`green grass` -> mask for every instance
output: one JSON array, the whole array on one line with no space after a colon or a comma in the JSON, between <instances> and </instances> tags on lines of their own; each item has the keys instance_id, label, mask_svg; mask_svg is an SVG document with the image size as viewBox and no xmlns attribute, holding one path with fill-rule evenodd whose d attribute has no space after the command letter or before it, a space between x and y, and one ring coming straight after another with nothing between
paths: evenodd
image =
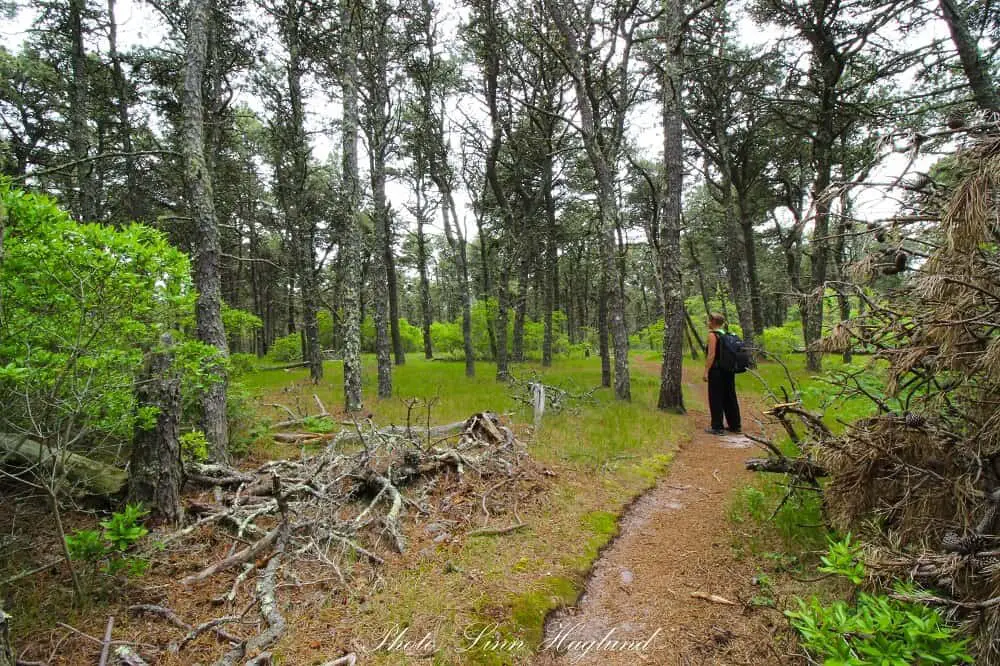
<instances>
[{"instance_id":1,"label":"green grass","mask_svg":"<svg viewBox=\"0 0 1000 666\"><path fill-rule=\"evenodd\" d=\"M528 443L533 460L553 472L550 485L535 505L521 506L520 513L529 528L513 535L460 539L406 556L406 566L384 571L385 582L376 592L351 594L344 605L329 605L317 618L326 626L363 627L360 633L376 635L398 623L411 627L415 637L432 630L438 642L433 664L509 664L523 662L541 643L544 618L555 608L576 602L588 572L603 546L617 533L619 516L630 501L665 473L676 449L701 423L692 418L655 409L659 386L657 353L637 353L632 356L632 402L615 401L610 389L596 389L592 403L576 404L561 413L546 412L542 427ZM495 381L495 364L477 362L475 378L466 378L462 361L428 361L411 354L404 366L394 368L392 398L375 398L375 358L364 357L365 412L379 425L406 424L408 399L423 401L410 415L414 424L427 421L426 404L432 401L431 424L459 421L480 410L507 413L517 432L528 437L531 410L511 397L509 387ZM305 370L252 372L243 379L260 404L279 403L300 414L317 414L314 392L339 421L343 420L342 364L328 361L323 382L312 386ZM547 383L581 394L600 385L600 360L596 358L557 361L550 369L531 362L512 366L514 376L525 380L536 374ZM461 650L470 627L492 627L493 640L507 643L502 649ZM281 453L265 437L255 448L256 455L273 457ZM374 664L403 663L399 654L368 654ZM689 405L700 407L705 400L700 386L685 396ZM286 651L307 641L293 631L281 644ZM288 417L282 409L263 408L263 414L274 422ZM309 659L309 655L296 653L295 660Z\"/></svg>"}]
</instances>

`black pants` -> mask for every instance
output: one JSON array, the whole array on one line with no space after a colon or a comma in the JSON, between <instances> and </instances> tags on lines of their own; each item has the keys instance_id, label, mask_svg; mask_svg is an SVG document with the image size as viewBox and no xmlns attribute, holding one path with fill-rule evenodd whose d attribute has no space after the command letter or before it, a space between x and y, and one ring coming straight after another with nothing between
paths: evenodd
<instances>
[{"instance_id":1,"label":"black pants","mask_svg":"<svg viewBox=\"0 0 1000 666\"><path fill-rule=\"evenodd\" d=\"M730 430L741 430L741 416L735 386L735 373L726 371L716 367L712 367L709 372L708 390L709 404L711 415L711 428L718 430L723 430L723 415Z\"/></svg>"}]
</instances>

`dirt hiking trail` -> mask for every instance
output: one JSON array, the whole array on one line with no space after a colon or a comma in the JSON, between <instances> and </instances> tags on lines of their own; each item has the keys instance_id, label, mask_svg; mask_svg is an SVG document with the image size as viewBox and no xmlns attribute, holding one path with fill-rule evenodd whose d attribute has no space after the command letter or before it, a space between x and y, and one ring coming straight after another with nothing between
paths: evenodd
<instances>
[{"instance_id":1,"label":"dirt hiking trail","mask_svg":"<svg viewBox=\"0 0 1000 666\"><path fill-rule=\"evenodd\" d=\"M605 550L592 571L579 605L553 614L546 624L545 643L533 662L537 666L650 663L659 665L758 664L791 664L773 644L774 633L786 624L779 611L751 607L746 603L759 591L754 584L754 563L735 559L727 511L734 489L750 483L753 474L744 470L744 460L750 457L752 442L740 435L713 436L699 429L695 438L680 447L667 474L631 506L620 522L619 536ZM616 649L614 641L647 642L645 649ZM707 414L691 409L690 416L707 426ZM745 420L755 407L743 404ZM705 391L704 383L689 389ZM586 641L598 643L587 648Z\"/></svg>"}]
</instances>

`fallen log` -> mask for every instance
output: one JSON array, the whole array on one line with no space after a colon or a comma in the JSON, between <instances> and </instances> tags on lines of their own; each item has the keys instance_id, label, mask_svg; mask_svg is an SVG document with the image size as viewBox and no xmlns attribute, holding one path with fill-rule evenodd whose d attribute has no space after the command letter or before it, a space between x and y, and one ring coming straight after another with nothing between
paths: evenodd
<instances>
[{"instance_id":1,"label":"fallen log","mask_svg":"<svg viewBox=\"0 0 1000 666\"><path fill-rule=\"evenodd\" d=\"M0 433L0 465L11 465L22 468L34 469L37 475L43 475L47 478L54 472L57 477L62 477L69 491L77 494L106 496L118 494L126 489L128 477L125 471L99 461L67 451L55 451L33 439L8 433Z\"/></svg>"},{"instance_id":2,"label":"fallen log","mask_svg":"<svg viewBox=\"0 0 1000 666\"><path fill-rule=\"evenodd\" d=\"M828 472L821 466L809 460L802 458L787 458L770 457L766 458L752 458L747 460L745 464L747 470L756 472L779 473L788 473L807 480L812 480L828 476Z\"/></svg>"}]
</instances>

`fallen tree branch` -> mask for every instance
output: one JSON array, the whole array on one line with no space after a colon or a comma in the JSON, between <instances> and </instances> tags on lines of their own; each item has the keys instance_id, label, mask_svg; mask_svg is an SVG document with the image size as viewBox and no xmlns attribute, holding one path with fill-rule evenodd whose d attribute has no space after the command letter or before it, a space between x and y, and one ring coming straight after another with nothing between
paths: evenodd
<instances>
[{"instance_id":1,"label":"fallen tree branch","mask_svg":"<svg viewBox=\"0 0 1000 666\"><path fill-rule=\"evenodd\" d=\"M166 620L171 624L187 632L184 638L175 646L168 647L168 651L176 652L183 648L186 644L196 639L200 634L210 630L220 638L232 643L239 643L243 640L231 634L220 628L220 625L230 622L237 621L240 617L230 616L202 623L195 627L181 619L176 613L167 607L150 604L139 604L128 607L130 613L146 613L158 616Z\"/></svg>"},{"instance_id":2,"label":"fallen tree branch","mask_svg":"<svg viewBox=\"0 0 1000 666\"><path fill-rule=\"evenodd\" d=\"M102 647L98 663L98 666L106 666L109 655L112 637L112 633L114 624L114 616L109 616L107 622L103 640Z\"/></svg>"},{"instance_id":3,"label":"fallen tree branch","mask_svg":"<svg viewBox=\"0 0 1000 666\"><path fill-rule=\"evenodd\" d=\"M522 522L503 528L486 528L474 530L467 533L469 537L505 535L528 527L528 524Z\"/></svg>"},{"instance_id":4,"label":"fallen tree branch","mask_svg":"<svg viewBox=\"0 0 1000 666\"><path fill-rule=\"evenodd\" d=\"M286 524L282 523L254 544L204 569L198 573L186 577L180 581L182 585L190 585L204 580L215 574L256 558L258 554L270 548L277 540L284 530Z\"/></svg>"},{"instance_id":5,"label":"fallen tree branch","mask_svg":"<svg viewBox=\"0 0 1000 666\"><path fill-rule=\"evenodd\" d=\"M824 468L809 460L802 458L792 459L785 457L780 458L774 457L766 458L750 458L745 463L746 469L750 471L773 473L789 473L806 480L814 481L819 478L828 476L828 472Z\"/></svg>"},{"instance_id":6,"label":"fallen tree branch","mask_svg":"<svg viewBox=\"0 0 1000 666\"><path fill-rule=\"evenodd\" d=\"M215 666L233 666L248 654L255 654L259 656L269 647L277 641L285 631L286 623L277 602L276 579L278 570L281 566L282 558L290 531L287 523L283 521L279 527L279 537L273 554L257 583L257 596L260 607L260 613L268 627L264 632L235 647L215 663Z\"/></svg>"}]
</instances>

